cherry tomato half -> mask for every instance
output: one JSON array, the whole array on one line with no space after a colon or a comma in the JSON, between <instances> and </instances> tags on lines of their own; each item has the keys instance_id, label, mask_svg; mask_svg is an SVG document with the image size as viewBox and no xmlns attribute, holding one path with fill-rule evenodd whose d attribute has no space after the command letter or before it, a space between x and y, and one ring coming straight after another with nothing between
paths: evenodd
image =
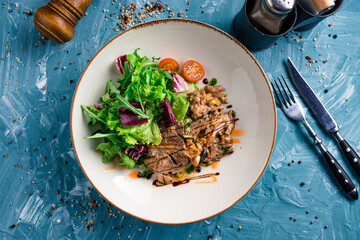
<instances>
[{"instance_id":1,"label":"cherry tomato half","mask_svg":"<svg viewBox=\"0 0 360 240\"><path fill-rule=\"evenodd\" d=\"M205 71L202 65L199 63L193 60L189 60L185 62L183 68L183 74L185 78L189 81L193 82L197 82L203 78L205 74Z\"/></svg>"},{"instance_id":2,"label":"cherry tomato half","mask_svg":"<svg viewBox=\"0 0 360 240\"><path fill-rule=\"evenodd\" d=\"M161 69L165 69L167 71L178 72L179 70L179 65L177 61L171 58L166 58L162 60L161 60L158 66Z\"/></svg>"}]
</instances>

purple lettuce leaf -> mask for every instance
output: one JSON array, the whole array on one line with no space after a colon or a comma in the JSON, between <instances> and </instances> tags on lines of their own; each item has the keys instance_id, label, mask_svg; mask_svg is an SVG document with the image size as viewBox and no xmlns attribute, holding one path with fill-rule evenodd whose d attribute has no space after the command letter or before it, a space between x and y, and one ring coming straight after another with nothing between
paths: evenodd
<instances>
[{"instance_id":1,"label":"purple lettuce leaf","mask_svg":"<svg viewBox=\"0 0 360 240\"><path fill-rule=\"evenodd\" d=\"M184 79L184 78L179 75L180 74L175 73L171 73L172 77L173 75L174 92L176 92L176 93L185 91L189 89L189 85L187 83Z\"/></svg>"},{"instance_id":2,"label":"purple lettuce leaf","mask_svg":"<svg viewBox=\"0 0 360 240\"><path fill-rule=\"evenodd\" d=\"M127 60L127 55L123 55L119 57L118 57L115 62L121 76L124 75L125 72L124 65ZM131 65L128 61L129 70L131 70Z\"/></svg>"},{"instance_id":3,"label":"purple lettuce leaf","mask_svg":"<svg viewBox=\"0 0 360 240\"><path fill-rule=\"evenodd\" d=\"M135 113L128 109L122 108L119 109L119 114L121 123L125 126L134 126L142 124L149 122L148 121L146 118L141 118L139 119L137 115ZM141 107L140 103L129 103L136 108L140 109Z\"/></svg>"},{"instance_id":4,"label":"purple lettuce leaf","mask_svg":"<svg viewBox=\"0 0 360 240\"><path fill-rule=\"evenodd\" d=\"M134 145L134 148L131 148L127 147L125 151L125 155L126 154L130 157L135 160L138 160L139 158L147 153L147 148L144 146Z\"/></svg>"},{"instance_id":5,"label":"purple lettuce leaf","mask_svg":"<svg viewBox=\"0 0 360 240\"><path fill-rule=\"evenodd\" d=\"M162 101L160 104L162 112L162 118L164 123L166 127L169 127L175 124L176 124L176 119L174 114L170 103L168 99L166 97L163 103Z\"/></svg>"},{"instance_id":6,"label":"purple lettuce leaf","mask_svg":"<svg viewBox=\"0 0 360 240\"><path fill-rule=\"evenodd\" d=\"M94 104L94 106L97 110L101 110L105 108L104 107L102 103L96 103L98 104Z\"/></svg>"}]
</instances>

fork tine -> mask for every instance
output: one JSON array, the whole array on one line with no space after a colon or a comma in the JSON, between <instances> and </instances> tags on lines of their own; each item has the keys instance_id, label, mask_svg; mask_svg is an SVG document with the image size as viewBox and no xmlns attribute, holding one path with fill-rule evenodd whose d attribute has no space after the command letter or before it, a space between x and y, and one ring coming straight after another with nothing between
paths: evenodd
<instances>
[{"instance_id":1,"label":"fork tine","mask_svg":"<svg viewBox=\"0 0 360 240\"><path fill-rule=\"evenodd\" d=\"M279 81L285 96L286 96L286 99L290 106L291 104L292 106L292 102L291 99L284 86L280 78L278 76L278 79Z\"/></svg>"},{"instance_id":2,"label":"fork tine","mask_svg":"<svg viewBox=\"0 0 360 240\"><path fill-rule=\"evenodd\" d=\"M293 101L294 102L296 102L295 98L286 81L283 75L281 73L282 78L285 83L286 86L290 94L291 98Z\"/></svg>"},{"instance_id":3,"label":"fork tine","mask_svg":"<svg viewBox=\"0 0 360 240\"><path fill-rule=\"evenodd\" d=\"M277 86L278 91L279 91L282 98L281 99L284 107L285 106L287 108L289 104L287 100L284 96L276 80L276 78L274 81L276 86Z\"/></svg>"},{"instance_id":4,"label":"fork tine","mask_svg":"<svg viewBox=\"0 0 360 240\"><path fill-rule=\"evenodd\" d=\"M278 100L278 101L281 105L282 107L283 105L283 103L278 94L273 83L271 82L270 81L274 94L275 92L276 97Z\"/></svg>"}]
</instances>

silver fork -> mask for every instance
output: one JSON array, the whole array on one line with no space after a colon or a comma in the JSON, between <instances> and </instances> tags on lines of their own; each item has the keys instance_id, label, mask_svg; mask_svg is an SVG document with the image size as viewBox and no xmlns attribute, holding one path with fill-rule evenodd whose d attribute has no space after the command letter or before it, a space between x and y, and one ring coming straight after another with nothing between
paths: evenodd
<instances>
[{"instance_id":1,"label":"silver fork","mask_svg":"<svg viewBox=\"0 0 360 240\"><path fill-rule=\"evenodd\" d=\"M351 199L358 200L358 193L356 188L354 184L345 171L333 156L329 153L327 149L323 146L322 141L306 120L304 111L302 106L293 94L283 76L282 74L282 81L278 76L278 81L274 80L271 84L274 92L278 100L278 102L282 110L288 118L302 123L306 129L308 133L314 141L314 143L319 149L323 155L332 173L339 183L342 188Z\"/></svg>"}]
</instances>

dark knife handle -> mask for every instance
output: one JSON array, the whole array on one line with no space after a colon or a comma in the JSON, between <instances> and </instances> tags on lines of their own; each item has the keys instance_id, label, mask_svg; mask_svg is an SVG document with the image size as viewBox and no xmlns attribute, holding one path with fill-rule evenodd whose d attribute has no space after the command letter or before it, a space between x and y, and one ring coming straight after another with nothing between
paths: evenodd
<instances>
[{"instance_id":1,"label":"dark knife handle","mask_svg":"<svg viewBox=\"0 0 360 240\"><path fill-rule=\"evenodd\" d=\"M350 164L355 171L358 176L360 177L360 158L359 156L346 140L345 139L341 141L340 140L339 144L341 148L348 160Z\"/></svg>"},{"instance_id":2,"label":"dark knife handle","mask_svg":"<svg viewBox=\"0 0 360 240\"><path fill-rule=\"evenodd\" d=\"M334 135L342 150L350 164L358 176L360 177L360 158L358 154L356 152L345 139L341 136L339 132L335 132Z\"/></svg>"},{"instance_id":3,"label":"dark knife handle","mask_svg":"<svg viewBox=\"0 0 360 240\"><path fill-rule=\"evenodd\" d=\"M323 153L323 155L326 161L334 176L337 180L342 188L345 192L351 199L356 200L358 199L358 193L356 188L354 184L345 171L333 156L327 151Z\"/></svg>"}]
</instances>

